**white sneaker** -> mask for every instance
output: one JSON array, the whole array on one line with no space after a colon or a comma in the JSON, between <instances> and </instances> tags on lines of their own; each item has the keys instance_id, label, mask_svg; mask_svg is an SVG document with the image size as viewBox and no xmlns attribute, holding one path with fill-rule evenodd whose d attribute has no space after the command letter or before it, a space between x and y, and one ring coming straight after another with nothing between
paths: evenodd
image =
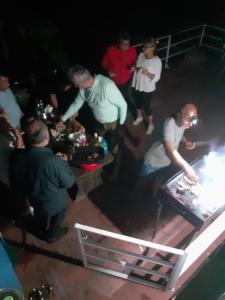
<instances>
[{"instance_id":1,"label":"white sneaker","mask_svg":"<svg viewBox=\"0 0 225 300\"><path fill-rule=\"evenodd\" d=\"M147 129L146 131L146 135L151 135L151 133L152 133L154 129L154 125L152 124L150 124Z\"/></svg>"},{"instance_id":2,"label":"white sneaker","mask_svg":"<svg viewBox=\"0 0 225 300\"><path fill-rule=\"evenodd\" d=\"M143 121L143 117L141 116L142 117L138 117L133 121L133 125L136 126Z\"/></svg>"}]
</instances>

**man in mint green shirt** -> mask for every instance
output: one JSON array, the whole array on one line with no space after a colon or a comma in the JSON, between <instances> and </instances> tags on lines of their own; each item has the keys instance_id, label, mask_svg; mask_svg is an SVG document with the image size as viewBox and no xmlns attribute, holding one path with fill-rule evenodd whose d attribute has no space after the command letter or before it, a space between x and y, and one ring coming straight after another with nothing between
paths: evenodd
<instances>
[{"instance_id":1,"label":"man in mint green shirt","mask_svg":"<svg viewBox=\"0 0 225 300\"><path fill-rule=\"evenodd\" d=\"M75 86L79 87L79 91L77 96L66 112L61 119L64 123L68 119L80 109L85 102L87 103L92 110L95 118L102 125L116 122L121 125L125 123L127 111L127 105L122 95L112 80L102 75L92 76L90 72L82 66L76 65L69 70L69 75L70 79Z\"/></svg>"},{"instance_id":2,"label":"man in mint green shirt","mask_svg":"<svg viewBox=\"0 0 225 300\"><path fill-rule=\"evenodd\" d=\"M117 175L120 159L120 154L118 151L119 138L117 129L118 125L123 125L126 119L127 111L127 104L119 90L112 80L102 75L92 76L89 70L80 65L76 65L71 67L68 74L71 81L79 90L78 94L74 101L70 106L57 125L57 127L61 127L66 120L67 120L79 110L85 102L89 105L98 124L96 130L98 132L105 137L109 145L109 150L115 154L115 164L113 177L115 178Z\"/></svg>"}]
</instances>

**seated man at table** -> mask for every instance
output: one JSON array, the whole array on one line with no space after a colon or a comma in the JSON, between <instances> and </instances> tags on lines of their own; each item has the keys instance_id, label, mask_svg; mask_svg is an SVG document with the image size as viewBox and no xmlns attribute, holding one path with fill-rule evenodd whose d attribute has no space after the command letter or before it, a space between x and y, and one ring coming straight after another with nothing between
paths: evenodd
<instances>
[{"instance_id":1,"label":"seated man at table","mask_svg":"<svg viewBox=\"0 0 225 300\"><path fill-rule=\"evenodd\" d=\"M20 148L24 146L21 132L19 128L14 129L10 127L10 125L6 118L4 116L0 116L0 196L1 194L0 201L0 214L4 216L16 217L21 211L22 207L18 200L15 196L10 188L9 179L9 174L10 158L13 152Z\"/></svg>"},{"instance_id":2,"label":"seated man at table","mask_svg":"<svg viewBox=\"0 0 225 300\"><path fill-rule=\"evenodd\" d=\"M73 185L75 180L72 170L66 161L67 159L65 155L58 156L54 155L52 151L47 146L49 142L49 134L47 126L41 121L37 120L32 120L28 125L26 131L26 138L30 146L16 153L13 159L12 166L13 185L24 198L27 198L34 209L34 216L38 218L43 226L43 238L48 242L53 242L63 237L68 231L68 227L62 227L66 210L67 189Z\"/></svg>"},{"instance_id":3,"label":"seated man at table","mask_svg":"<svg viewBox=\"0 0 225 300\"><path fill-rule=\"evenodd\" d=\"M12 91L9 87L9 82L8 77L2 74L0 74L0 109L3 110L6 116L11 127L14 128L20 127L20 119L22 118L23 114L19 106L16 101L15 97Z\"/></svg>"}]
</instances>

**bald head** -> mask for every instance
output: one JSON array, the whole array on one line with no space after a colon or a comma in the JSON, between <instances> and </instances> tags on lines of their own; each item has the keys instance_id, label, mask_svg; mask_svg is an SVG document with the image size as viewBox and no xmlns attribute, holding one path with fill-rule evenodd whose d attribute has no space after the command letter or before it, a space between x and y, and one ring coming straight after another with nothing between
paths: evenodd
<instances>
[{"instance_id":1,"label":"bald head","mask_svg":"<svg viewBox=\"0 0 225 300\"><path fill-rule=\"evenodd\" d=\"M181 109L181 113L189 117L197 117L198 113L197 111L197 107L193 104L188 104L184 105Z\"/></svg>"},{"instance_id":2,"label":"bald head","mask_svg":"<svg viewBox=\"0 0 225 300\"><path fill-rule=\"evenodd\" d=\"M177 115L176 121L178 126L182 126L186 128L187 129L191 127L192 127L192 125L196 124L198 115L197 107L193 104L190 103L188 104L183 105Z\"/></svg>"},{"instance_id":3,"label":"bald head","mask_svg":"<svg viewBox=\"0 0 225 300\"><path fill-rule=\"evenodd\" d=\"M45 123L39 120L34 120L30 122L29 122L27 127L26 130L26 137L29 144L35 146L39 147L43 147L47 145L49 141L49 135L48 128Z\"/></svg>"}]
</instances>

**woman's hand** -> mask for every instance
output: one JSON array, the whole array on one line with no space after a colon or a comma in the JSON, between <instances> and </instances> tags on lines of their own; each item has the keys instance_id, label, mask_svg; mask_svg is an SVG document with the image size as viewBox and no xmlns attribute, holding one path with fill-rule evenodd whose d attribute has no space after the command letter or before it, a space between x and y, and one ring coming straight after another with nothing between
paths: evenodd
<instances>
[{"instance_id":1,"label":"woman's hand","mask_svg":"<svg viewBox=\"0 0 225 300\"><path fill-rule=\"evenodd\" d=\"M144 74L145 75L152 80L154 79L155 75L155 74L150 73L146 68L142 68L142 72L141 70L142 74Z\"/></svg>"}]
</instances>

